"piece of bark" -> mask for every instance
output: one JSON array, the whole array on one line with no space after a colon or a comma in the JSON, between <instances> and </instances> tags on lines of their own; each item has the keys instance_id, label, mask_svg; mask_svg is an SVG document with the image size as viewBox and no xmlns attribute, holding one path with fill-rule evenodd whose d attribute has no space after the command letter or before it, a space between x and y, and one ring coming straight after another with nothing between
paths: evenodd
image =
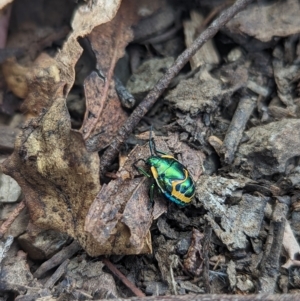
<instances>
[{"instance_id":1,"label":"piece of bark","mask_svg":"<svg viewBox=\"0 0 300 301\"><path fill-rule=\"evenodd\" d=\"M198 51L196 53L190 60L191 68L195 69L205 64L214 65L218 65L220 61L219 55L215 46L212 39L207 41L207 43ZM185 21L183 22L185 38L186 46L189 47L192 43L198 34L199 30L202 26L204 19L203 15L199 12L195 11L191 11L190 14L191 20Z\"/></svg>"},{"instance_id":2,"label":"piece of bark","mask_svg":"<svg viewBox=\"0 0 300 301\"><path fill-rule=\"evenodd\" d=\"M283 2L279 1L271 2L259 2L250 6L231 20L226 26L227 29L236 34L243 35L247 35L252 38L253 37L263 42L270 42L275 37L286 37L298 33L300 28L300 21L298 17L300 9L300 3L296 0L290 0Z\"/></svg>"},{"instance_id":3,"label":"piece of bark","mask_svg":"<svg viewBox=\"0 0 300 301\"><path fill-rule=\"evenodd\" d=\"M36 260L45 260L51 258L54 254L58 252L66 245L70 242L70 237L63 233L57 231L51 230L45 230L47 231L42 231L36 235L27 232L18 237L18 242L22 248L28 255L31 259Z\"/></svg>"},{"instance_id":4,"label":"piece of bark","mask_svg":"<svg viewBox=\"0 0 300 301\"><path fill-rule=\"evenodd\" d=\"M294 139L300 135L300 123L299 119L285 119L252 128L244 133L248 140L239 145L236 156L237 157L236 164L241 166L245 174L250 174L252 179L259 178L263 175L268 176L278 173L283 173L286 169L286 165L289 160L300 155L300 143L299 139Z\"/></svg>"},{"instance_id":5,"label":"piece of bark","mask_svg":"<svg viewBox=\"0 0 300 301\"><path fill-rule=\"evenodd\" d=\"M288 211L288 206L284 204L277 202L275 208L273 212L270 230L264 257L261 264L260 270L261 276L259 279L259 286L260 284L259 293L274 293L275 289L280 266L280 259L285 228L286 219L286 215Z\"/></svg>"},{"instance_id":6,"label":"piece of bark","mask_svg":"<svg viewBox=\"0 0 300 301\"><path fill-rule=\"evenodd\" d=\"M242 98L239 102L236 110L232 119L224 140L222 145L221 152L224 156L224 160L226 164L231 164L234 159L234 155L242 138L246 125L249 119L256 104L256 100L246 96Z\"/></svg>"},{"instance_id":7,"label":"piece of bark","mask_svg":"<svg viewBox=\"0 0 300 301\"><path fill-rule=\"evenodd\" d=\"M221 177L215 177L202 175L196 183L196 197L197 201L193 204L197 207L203 206L208 212L205 217L212 227L215 233L219 238L227 247L231 251L242 249L246 248L248 242L247 237L258 237L264 214L264 209L266 204L267 198L258 197L247 194L243 194L238 205L230 206L225 204L225 200L229 197L233 195L235 191L242 189L249 180L245 179L229 179ZM219 225L215 220L220 219Z\"/></svg>"},{"instance_id":8,"label":"piece of bark","mask_svg":"<svg viewBox=\"0 0 300 301\"><path fill-rule=\"evenodd\" d=\"M63 274L65 274L67 267L70 261L69 259L66 259L57 269L51 276L44 285L45 289L46 288L52 289L56 282L61 278Z\"/></svg>"}]
</instances>

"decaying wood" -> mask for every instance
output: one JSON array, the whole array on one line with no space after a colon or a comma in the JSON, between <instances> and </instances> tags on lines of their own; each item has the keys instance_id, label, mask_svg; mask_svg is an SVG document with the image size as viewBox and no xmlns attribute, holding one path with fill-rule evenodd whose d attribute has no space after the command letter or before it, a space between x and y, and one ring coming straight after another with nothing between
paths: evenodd
<instances>
[{"instance_id":1,"label":"decaying wood","mask_svg":"<svg viewBox=\"0 0 300 301\"><path fill-rule=\"evenodd\" d=\"M256 100L249 97L245 97L241 99L235 112L228 129L221 149L221 153L223 153L225 163L230 164L233 162L234 158L235 151L236 151L241 139L247 123L250 117L252 112L256 105Z\"/></svg>"},{"instance_id":2,"label":"decaying wood","mask_svg":"<svg viewBox=\"0 0 300 301\"><path fill-rule=\"evenodd\" d=\"M70 261L69 259L66 259L57 269L51 276L47 281L44 286L46 288L52 289L55 284L62 276L66 271L68 265Z\"/></svg>"},{"instance_id":3,"label":"decaying wood","mask_svg":"<svg viewBox=\"0 0 300 301\"><path fill-rule=\"evenodd\" d=\"M268 240L267 246L264 255L264 257L261 263L261 277L259 278L260 286L261 286L259 291L262 293L272 293L274 292L278 275L280 266L280 259L282 247L283 238L285 229L286 217L288 210L287 205L281 203L277 203L273 212L271 225Z\"/></svg>"}]
</instances>

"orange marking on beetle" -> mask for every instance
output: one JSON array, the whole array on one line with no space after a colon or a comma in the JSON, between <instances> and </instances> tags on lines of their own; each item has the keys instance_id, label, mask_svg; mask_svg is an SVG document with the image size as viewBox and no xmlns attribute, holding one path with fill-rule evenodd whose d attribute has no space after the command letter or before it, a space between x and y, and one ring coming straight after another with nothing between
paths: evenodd
<instances>
[{"instance_id":1,"label":"orange marking on beetle","mask_svg":"<svg viewBox=\"0 0 300 301\"><path fill-rule=\"evenodd\" d=\"M167 158L172 159L178 162L179 161L172 156L170 155L162 155L161 158Z\"/></svg>"},{"instance_id":2,"label":"orange marking on beetle","mask_svg":"<svg viewBox=\"0 0 300 301\"><path fill-rule=\"evenodd\" d=\"M158 174L157 171L155 167L151 166L151 171L155 180L158 178Z\"/></svg>"},{"instance_id":3,"label":"orange marking on beetle","mask_svg":"<svg viewBox=\"0 0 300 301\"><path fill-rule=\"evenodd\" d=\"M176 190L176 185L180 184L187 180L188 176L189 175L187 170L185 168L184 170L185 174L185 178L182 180L172 181L172 190L171 195L178 199L179 200L185 203L190 203L192 198L193 198L194 194L190 197L186 197L185 195L180 192ZM157 171L155 167L151 166L151 171L155 180L158 179L158 175ZM160 186L158 182L157 183L157 184L162 191L162 192L166 192ZM170 156L165 156L165 157L174 158Z\"/></svg>"},{"instance_id":4,"label":"orange marking on beetle","mask_svg":"<svg viewBox=\"0 0 300 301\"><path fill-rule=\"evenodd\" d=\"M176 185L180 184L187 180L188 176L189 175L187 170L185 169L184 168L185 175L185 179L181 180L175 181L172 182L172 196L176 197L176 198L185 203L189 203L194 195L190 197L187 197L179 191L176 190Z\"/></svg>"}]
</instances>

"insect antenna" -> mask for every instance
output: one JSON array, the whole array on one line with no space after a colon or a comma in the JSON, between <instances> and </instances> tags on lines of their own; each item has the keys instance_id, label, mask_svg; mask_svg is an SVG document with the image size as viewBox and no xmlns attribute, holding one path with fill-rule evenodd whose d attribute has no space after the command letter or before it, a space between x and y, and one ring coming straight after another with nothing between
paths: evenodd
<instances>
[{"instance_id":1,"label":"insect antenna","mask_svg":"<svg viewBox=\"0 0 300 301\"><path fill-rule=\"evenodd\" d=\"M152 136L153 126L151 125L149 136L149 147L151 155L152 156L154 156L153 146L154 142ZM155 146L154 144L154 148L155 150Z\"/></svg>"}]
</instances>

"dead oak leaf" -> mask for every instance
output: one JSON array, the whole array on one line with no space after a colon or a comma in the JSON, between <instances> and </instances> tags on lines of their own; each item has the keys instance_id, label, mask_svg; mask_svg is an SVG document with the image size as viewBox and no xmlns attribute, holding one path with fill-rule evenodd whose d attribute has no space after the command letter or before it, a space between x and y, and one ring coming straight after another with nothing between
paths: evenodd
<instances>
[{"instance_id":1,"label":"dead oak leaf","mask_svg":"<svg viewBox=\"0 0 300 301\"><path fill-rule=\"evenodd\" d=\"M137 146L132 150L119 170L117 174L117 178L109 183L104 185L91 206L85 222L85 230L91 234L98 242L102 244L102 254L131 254L152 253L150 229L153 219L164 213L167 208L164 202L160 202L159 197L155 194L154 209L151 205L149 195L150 184L151 180L139 175L133 165L140 159L144 159L150 156L148 143L143 146ZM157 139L157 147L162 150L167 150L167 146L163 139Z\"/></svg>"},{"instance_id":2,"label":"dead oak leaf","mask_svg":"<svg viewBox=\"0 0 300 301\"><path fill-rule=\"evenodd\" d=\"M100 150L106 147L110 143L111 139L116 133L117 131L125 121L128 115L123 109L115 90L113 82L110 82L106 92L106 87L107 83L100 78L96 72L92 72L85 80L84 87L87 104L86 116L83 125L87 125L83 130L83 135L84 137L88 127L97 119L97 116L101 116L97 122L91 136L86 141L86 148L91 152Z\"/></svg>"},{"instance_id":3,"label":"dead oak leaf","mask_svg":"<svg viewBox=\"0 0 300 301\"><path fill-rule=\"evenodd\" d=\"M92 154L87 152L81 134L71 129L69 116L64 99L55 99L49 110L45 113L36 118L31 119L24 127L22 132L16 140L14 153L2 164L3 172L13 177L20 185L24 194L32 222L37 226L44 229L51 229L64 232L78 240L89 254L97 248L90 236L83 231L84 221L90 205L100 189L99 178L99 159L97 153Z\"/></svg>"},{"instance_id":4,"label":"dead oak leaf","mask_svg":"<svg viewBox=\"0 0 300 301\"><path fill-rule=\"evenodd\" d=\"M18 96L25 99L23 105L23 110L30 115L37 116L43 111L47 110L52 105L51 101L59 97L66 98L74 82L75 76L75 66L83 50L77 41L78 37L82 37L88 34L92 29L100 24L110 21L115 15L122 0L104 1L106 0L94 0L92 6L85 4L78 7L74 14L72 25L73 30L65 42L61 50L57 53L55 57L51 58L45 54L41 54L31 66L20 66L14 61L9 61L3 65L4 76L11 90Z\"/></svg>"},{"instance_id":5,"label":"dead oak leaf","mask_svg":"<svg viewBox=\"0 0 300 301\"><path fill-rule=\"evenodd\" d=\"M97 63L96 67L103 79L95 79L95 75L91 75L85 82L85 86L87 109L81 131L86 142L88 150L93 151L101 150L110 143L111 137L115 135L117 131L126 120L127 114L122 107L114 88L113 72L118 59L124 56L125 47L133 40L133 34L131 26L135 24L140 17L139 12L140 7L144 5L143 1L131 0L123 0L121 5L114 19L108 23L102 24L94 29L88 36L93 51L96 57ZM91 88L93 80L98 82L97 89L100 91L92 93Z\"/></svg>"},{"instance_id":6,"label":"dead oak leaf","mask_svg":"<svg viewBox=\"0 0 300 301\"><path fill-rule=\"evenodd\" d=\"M85 230L93 236L101 245L101 254L121 254L125 255L145 253L152 253L151 236L149 231L152 221L151 209L149 211L149 199L147 195L148 192L144 185L145 178L139 178L122 180L122 177L112 181L107 185L105 183L91 206L85 222Z\"/></svg>"}]
</instances>

